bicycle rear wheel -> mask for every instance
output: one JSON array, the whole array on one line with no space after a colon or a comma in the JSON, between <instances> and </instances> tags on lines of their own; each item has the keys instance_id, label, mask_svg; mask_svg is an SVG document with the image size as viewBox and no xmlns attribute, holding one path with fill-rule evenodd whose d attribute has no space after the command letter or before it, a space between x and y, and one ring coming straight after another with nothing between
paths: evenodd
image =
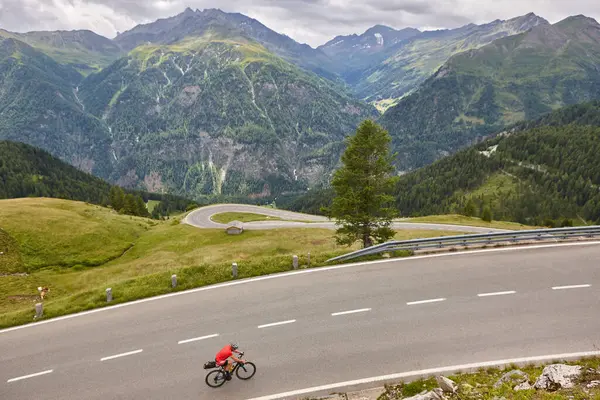
<instances>
[{"instance_id":1,"label":"bicycle rear wheel","mask_svg":"<svg viewBox=\"0 0 600 400\"><path fill-rule=\"evenodd\" d=\"M243 380L247 380L253 377L256 372L256 365L251 362L247 362L243 364L240 364L236 370L236 374L239 379Z\"/></svg>"},{"instance_id":2,"label":"bicycle rear wheel","mask_svg":"<svg viewBox=\"0 0 600 400\"><path fill-rule=\"evenodd\" d=\"M207 385L211 387L216 388L221 386L225 383L226 379L226 377L225 373L221 370L216 370L212 371L208 374L207 375L205 379Z\"/></svg>"}]
</instances>

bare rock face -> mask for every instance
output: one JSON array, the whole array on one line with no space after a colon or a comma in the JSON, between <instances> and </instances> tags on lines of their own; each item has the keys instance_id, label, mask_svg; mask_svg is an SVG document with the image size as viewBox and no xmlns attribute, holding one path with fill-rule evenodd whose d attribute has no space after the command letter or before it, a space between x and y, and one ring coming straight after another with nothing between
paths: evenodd
<instances>
[{"instance_id":1,"label":"bare rock face","mask_svg":"<svg viewBox=\"0 0 600 400\"><path fill-rule=\"evenodd\" d=\"M438 376L437 375L436 380L441 389L446 393L455 393L457 389L455 382L443 376Z\"/></svg>"},{"instance_id":2,"label":"bare rock face","mask_svg":"<svg viewBox=\"0 0 600 400\"><path fill-rule=\"evenodd\" d=\"M572 388L574 385L574 381L580 374L583 368L579 366L571 366L560 364L554 364L545 367L541 375L534 384L534 388L552 391L558 390L562 388Z\"/></svg>"},{"instance_id":3,"label":"bare rock face","mask_svg":"<svg viewBox=\"0 0 600 400\"><path fill-rule=\"evenodd\" d=\"M529 382L524 382L515 386L513 389L515 391L529 390L533 388L533 386L531 386Z\"/></svg>"},{"instance_id":4,"label":"bare rock face","mask_svg":"<svg viewBox=\"0 0 600 400\"><path fill-rule=\"evenodd\" d=\"M528 376L523 372L519 370L513 370L506 373L494 384L494 388L500 388L503 384L508 383L512 386L513 385L518 385L528 381Z\"/></svg>"},{"instance_id":5,"label":"bare rock face","mask_svg":"<svg viewBox=\"0 0 600 400\"><path fill-rule=\"evenodd\" d=\"M425 393L420 394L404 399L405 400L446 400L445 396L443 394L443 390L439 388L437 388L433 390Z\"/></svg>"}]
</instances>

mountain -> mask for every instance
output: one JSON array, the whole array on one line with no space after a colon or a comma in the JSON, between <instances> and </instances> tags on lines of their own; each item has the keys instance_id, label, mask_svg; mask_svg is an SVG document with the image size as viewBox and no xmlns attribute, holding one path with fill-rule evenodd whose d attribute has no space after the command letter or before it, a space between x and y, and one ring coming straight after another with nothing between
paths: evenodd
<instances>
[{"instance_id":1,"label":"mountain","mask_svg":"<svg viewBox=\"0 0 600 400\"><path fill-rule=\"evenodd\" d=\"M371 102L378 102L385 106L393 104L394 100L402 97L415 89L447 61L452 55L472 49L478 48L504 37L524 32L538 25L548 25L547 21L531 13L523 16L507 20L496 20L490 23L481 25L470 24L457 29L433 31L426 31L399 42L385 50L382 55L385 59L375 59L373 64L368 69L351 71L352 76L350 80L358 97Z\"/></svg>"},{"instance_id":2,"label":"mountain","mask_svg":"<svg viewBox=\"0 0 600 400\"><path fill-rule=\"evenodd\" d=\"M562 108L535 120L515 124L495 137L441 159L427 166L400 176L394 192L397 207L402 216L409 217L455 213L481 217L485 208L489 208L494 219L513 221L531 225L560 225L585 222L600 223L600 106L600 100ZM277 202L277 206L294 211L320 214L320 207L329 205L334 194L330 186L311 191L300 197L285 197Z\"/></svg>"},{"instance_id":3,"label":"mountain","mask_svg":"<svg viewBox=\"0 0 600 400\"><path fill-rule=\"evenodd\" d=\"M292 63L329 79L336 80L337 66L326 54L307 45L298 43L289 37L278 33L268 28L258 21L238 13L226 13L218 9L208 9L201 11L187 8L184 12L173 17L158 20L149 24L139 25L132 29L117 35L114 41L124 49L129 51L141 45L150 44L170 45L191 37L198 37L209 33L224 38L232 37L234 38L241 37L255 41L264 46L267 50Z\"/></svg>"},{"instance_id":4,"label":"mountain","mask_svg":"<svg viewBox=\"0 0 600 400\"><path fill-rule=\"evenodd\" d=\"M51 58L21 41L12 38L0 39L0 139L5 139L23 142L48 150L54 155L85 171L101 176L106 176L110 170L109 145L106 129L98 119L86 113L78 97L76 86L83 77L72 67L59 64Z\"/></svg>"},{"instance_id":5,"label":"mountain","mask_svg":"<svg viewBox=\"0 0 600 400\"><path fill-rule=\"evenodd\" d=\"M338 36L325 44L316 48L327 55L338 65L337 69L348 83L355 83L355 78L353 74L379 62L383 61L388 55L385 51L398 43L414 37L422 33L418 30L413 28L406 28L401 30L397 30L383 25L377 25L370 28L361 35Z\"/></svg>"},{"instance_id":6,"label":"mountain","mask_svg":"<svg viewBox=\"0 0 600 400\"><path fill-rule=\"evenodd\" d=\"M468 51L454 56L447 62L414 93L404 98L395 106L386 111L380 121L392 134L395 147L401 152L398 162L400 169L409 169L425 165L443 156L456 151L481 137L521 120L534 119L559 107L600 98L600 26L595 20L577 15L552 25L543 23L524 33L500 39L481 48Z\"/></svg>"},{"instance_id":7,"label":"mountain","mask_svg":"<svg viewBox=\"0 0 600 400\"><path fill-rule=\"evenodd\" d=\"M305 189L316 182L326 178L338 161L345 136L353 131L361 120L378 115L375 109L354 99L343 88L287 62L256 42L229 34L224 38L212 30L199 37L191 37L170 45L150 44L136 47L129 54L101 72L87 77L80 86L79 96L87 111L106 124L110 137L113 169L109 180L123 186L157 192L165 191L194 197L210 194L243 195L253 197L266 197L284 191Z\"/></svg>"},{"instance_id":8,"label":"mountain","mask_svg":"<svg viewBox=\"0 0 600 400\"><path fill-rule=\"evenodd\" d=\"M51 57L56 61L64 65L68 65L78 70L81 74L86 75L92 72L97 71L109 65L122 55L123 52L119 46L111 40L88 30L60 31L36 31L24 33L15 33L6 31L0 29L0 37L11 38L24 42Z\"/></svg>"}]
</instances>

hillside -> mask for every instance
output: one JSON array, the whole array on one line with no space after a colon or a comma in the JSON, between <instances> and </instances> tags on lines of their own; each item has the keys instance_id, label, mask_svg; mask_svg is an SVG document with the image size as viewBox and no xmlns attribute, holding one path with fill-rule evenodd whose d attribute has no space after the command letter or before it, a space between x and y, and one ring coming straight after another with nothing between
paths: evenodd
<instances>
[{"instance_id":1,"label":"hillside","mask_svg":"<svg viewBox=\"0 0 600 400\"><path fill-rule=\"evenodd\" d=\"M524 119L533 119L560 107L600 98L600 26L595 20L579 16L568 18L554 25L542 24L525 33L497 40L489 45L454 56L420 87L418 91L406 97L384 114L380 121L393 135L395 147L402 152L398 162L400 169L405 169L423 166L443 156L456 151L480 137Z\"/></svg>"},{"instance_id":2,"label":"hillside","mask_svg":"<svg viewBox=\"0 0 600 400\"><path fill-rule=\"evenodd\" d=\"M401 176L395 189L396 205L402 216L409 217L448 214L461 214L471 216L482 216L484 208L489 207L494 220L513 221L529 225L562 224L566 218L571 223L600 222L600 163L597 156L600 151L600 100L563 108L535 120L515 124L495 137L441 159L432 164ZM283 197L277 202L278 206L297 212L320 213L320 207L329 205L334 194L330 187L325 186L298 197Z\"/></svg>"},{"instance_id":3,"label":"hillside","mask_svg":"<svg viewBox=\"0 0 600 400\"><path fill-rule=\"evenodd\" d=\"M115 38L115 42L127 51L146 44L170 45L191 37L199 37L211 32L222 38L232 38L243 37L259 43L269 51L291 63L330 79L335 80L338 67L326 54L307 45L298 43L289 37L278 33L270 29L258 21L238 13L227 13L217 9L194 10L187 8L184 12L173 17L161 19L148 24L139 25L128 31L121 33Z\"/></svg>"},{"instance_id":4,"label":"hillside","mask_svg":"<svg viewBox=\"0 0 600 400\"><path fill-rule=\"evenodd\" d=\"M7 141L0 141L0 199L24 197L51 197L82 201L97 204L108 204L108 196L111 185L104 181L71 166L52 156L47 152L25 144Z\"/></svg>"},{"instance_id":5,"label":"hillside","mask_svg":"<svg viewBox=\"0 0 600 400\"><path fill-rule=\"evenodd\" d=\"M343 138L364 118L377 115L373 108L354 99L340 87L311 73L306 72L276 56L262 46L243 37L225 39L210 31L201 37L190 38L172 45L149 45L137 47L129 55L97 74L90 75L80 86L80 97L87 110L106 124L110 133L114 169L109 179L123 186L153 191L167 191L196 198L208 194L233 194L254 197L265 197L288 190L298 190L326 177L338 160Z\"/></svg>"},{"instance_id":6,"label":"hillside","mask_svg":"<svg viewBox=\"0 0 600 400\"><path fill-rule=\"evenodd\" d=\"M107 66L116 60L123 52L117 44L113 41L88 30L60 31L36 31L24 33L18 33L10 32L0 29L0 37L13 38L26 43L49 56L59 63L73 67L83 75L87 75L92 72L96 72Z\"/></svg>"},{"instance_id":7,"label":"hillside","mask_svg":"<svg viewBox=\"0 0 600 400\"><path fill-rule=\"evenodd\" d=\"M76 167L99 176L107 176L111 166L109 155L109 139L106 130L98 120L85 112L77 97L76 85L83 77L71 67L60 65L51 58L21 41L10 38L6 39L0 38L0 116L0 139L18 141L42 148Z\"/></svg>"},{"instance_id":8,"label":"hillside","mask_svg":"<svg viewBox=\"0 0 600 400\"><path fill-rule=\"evenodd\" d=\"M372 62L365 68L359 68L346 74L358 97L371 102L378 102L389 105L396 99L400 98L414 90L429 77L453 55L472 49L476 49L504 37L524 32L536 26L548 24L546 20L531 13L526 15L507 20L498 20L482 25L470 24L457 29L422 32L392 45L375 57L367 53Z\"/></svg>"},{"instance_id":9,"label":"hillside","mask_svg":"<svg viewBox=\"0 0 600 400\"><path fill-rule=\"evenodd\" d=\"M97 205L110 206L117 210L123 209L121 213L142 216L150 216L144 203L152 199L156 204L151 215L155 218L185 211L189 205L195 203L187 199L171 195L130 191L124 192L105 181L82 171L52 156L46 151L21 143L6 141L0 141L0 199L22 198L29 197L45 197L79 201ZM128 195L136 204L125 204ZM115 199L115 190L120 193L121 199Z\"/></svg>"},{"instance_id":10,"label":"hillside","mask_svg":"<svg viewBox=\"0 0 600 400\"><path fill-rule=\"evenodd\" d=\"M486 205L490 207L494 218L539 225L549 219L557 221L567 218L579 222L585 221L600 222L600 164L597 155L600 150L600 101L566 108L550 114L526 126L521 124L505 133L402 177L396 190L397 205L403 215L412 216L458 212L479 215Z\"/></svg>"}]
</instances>

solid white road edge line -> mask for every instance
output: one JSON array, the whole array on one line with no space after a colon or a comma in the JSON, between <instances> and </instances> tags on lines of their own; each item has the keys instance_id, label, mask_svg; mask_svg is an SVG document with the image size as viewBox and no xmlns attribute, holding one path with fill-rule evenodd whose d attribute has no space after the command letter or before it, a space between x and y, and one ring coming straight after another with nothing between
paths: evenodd
<instances>
[{"instance_id":1,"label":"solid white road edge line","mask_svg":"<svg viewBox=\"0 0 600 400\"><path fill-rule=\"evenodd\" d=\"M272 323L263 325L259 325L257 328L261 329L264 328L276 326L282 325L289 324L296 322L295 318L294 320L283 321L279 322Z\"/></svg>"},{"instance_id":2,"label":"solid white road edge line","mask_svg":"<svg viewBox=\"0 0 600 400\"><path fill-rule=\"evenodd\" d=\"M482 297L497 296L507 295L514 294L517 292L515 291L502 291L504 292L500 292L486 293L478 294L478 297Z\"/></svg>"},{"instance_id":3,"label":"solid white road edge line","mask_svg":"<svg viewBox=\"0 0 600 400\"><path fill-rule=\"evenodd\" d=\"M111 360L117 358L123 357L140 353L144 350L142 349L138 349L140 350L137 350L125 353L115 355L107 357L102 358L100 361L104 361Z\"/></svg>"},{"instance_id":4,"label":"solid white road edge line","mask_svg":"<svg viewBox=\"0 0 600 400\"><path fill-rule=\"evenodd\" d=\"M270 395L248 399L246 400L275 400L293 396L305 395L311 393L371 383L389 380L398 380L413 377L436 374L448 373L490 367L521 363L529 363L567 359L580 358L594 356L600 356L600 351L587 351L589 352L571 353L508 359L442 367L385 375L350 381L336 383Z\"/></svg>"},{"instance_id":5,"label":"solid white road edge line","mask_svg":"<svg viewBox=\"0 0 600 400\"><path fill-rule=\"evenodd\" d=\"M17 381L26 379L43 375L48 374L53 372L53 370L47 370L41 372L28 375L15 378L14 378L7 380L7 383L9 383Z\"/></svg>"},{"instance_id":6,"label":"solid white road edge line","mask_svg":"<svg viewBox=\"0 0 600 400\"><path fill-rule=\"evenodd\" d=\"M563 290L568 289L587 288L592 286L589 284L584 284L580 285L576 285L564 286L560 286L552 287L553 290Z\"/></svg>"},{"instance_id":7,"label":"solid white road edge line","mask_svg":"<svg viewBox=\"0 0 600 400\"><path fill-rule=\"evenodd\" d=\"M467 256L478 254L503 252L512 251L522 251L539 249L544 248L569 247L600 245L600 241L594 241L592 242L580 242L525 246L521 247L512 247L488 249L426 255L403 258L379 260L359 263L345 264L328 267L320 267L297 271L272 274L258 277L244 279L208 286L201 287L184 291L161 295L96 309L54 318L47 320L4 329L0 330L0 334L8 332L37 326L69 319L112 310L158 300L200 292L267 280L284 278L292 276L313 273L317 273L349 268L379 264L407 262L415 260L443 257Z\"/></svg>"},{"instance_id":8,"label":"solid white road edge line","mask_svg":"<svg viewBox=\"0 0 600 400\"><path fill-rule=\"evenodd\" d=\"M447 299L445 298L436 298L438 299L433 299L417 301L409 302L405 303L408 305L415 305L432 303L445 301Z\"/></svg>"},{"instance_id":9,"label":"solid white road edge line","mask_svg":"<svg viewBox=\"0 0 600 400\"><path fill-rule=\"evenodd\" d=\"M335 316L346 315L350 314L366 312L371 311L371 308L363 308L365 309L360 309L347 311L341 312L332 313L331 316Z\"/></svg>"},{"instance_id":10,"label":"solid white road edge line","mask_svg":"<svg viewBox=\"0 0 600 400\"><path fill-rule=\"evenodd\" d=\"M178 344L183 344L198 341L207 339L217 337L220 335L218 334L214 334L210 335L204 336L179 341Z\"/></svg>"}]
</instances>

